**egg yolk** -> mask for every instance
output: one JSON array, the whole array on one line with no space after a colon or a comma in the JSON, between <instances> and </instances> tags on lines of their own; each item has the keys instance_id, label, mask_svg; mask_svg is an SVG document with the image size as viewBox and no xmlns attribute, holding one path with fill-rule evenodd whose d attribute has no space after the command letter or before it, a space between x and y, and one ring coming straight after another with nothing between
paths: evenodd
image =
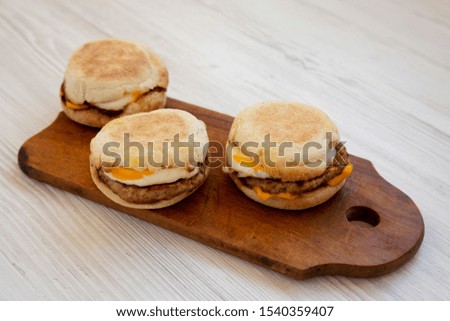
<instances>
[{"instance_id":1,"label":"egg yolk","mask_svg":"<svg viewBox=\"0 0 450 321\"><path fill-rule=\"evenodd\" d=\"M153 171L148 169L142 170L137 170L129 168L119 167L115 167L117 168L112 168L110 174L115 178L121 180L138 180L143 178L146 176L152 175L154 173Z\"/></svg>"},{"instance_id":2,"label":"egg yolk","mask_svg":"<svg viewBox=\"0 0 450 321\"><path fill-rule=\"evenodd\" d=\"M241 166L248 167L252 168L257 171L264 171L264 167L260 164L253 166L246 164L244 163L250 163L254 162L254 159L251 157L243 155L241 151L239 150L237 150L233 155L233 159Z\"/></svg>"}]
</instances>

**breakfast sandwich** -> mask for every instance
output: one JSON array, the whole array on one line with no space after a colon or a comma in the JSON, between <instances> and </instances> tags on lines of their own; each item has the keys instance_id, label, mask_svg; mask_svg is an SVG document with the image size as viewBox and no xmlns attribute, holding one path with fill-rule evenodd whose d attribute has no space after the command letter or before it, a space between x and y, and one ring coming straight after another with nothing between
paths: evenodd
<instances>
[{"instance_id":1,"label":"breakfast sandwich","mask_svg":"<svg viewBox=\"0 0 450 321\"><path fill-rule=\"evenodd\" d=\"M259 203L276 208L294 210L309 208L327 201L343 187L347 177L352 173L352 167L345 146L340 140L339 132L334 124L326 114L317 108L297 103L283 102L269 102L257 104L245 109L237 115L230 130L227 144L226 163L223 170L229 174L236 185L245 195Z\"/></svg>"},{"instance_id":2,"label":"breakfast sandwich","mask_svg":"<svg viewBox=\"0 0 450 321\"><path fill-rule=\"evenodd\" d=\"M154 53L145 45L129 41L114 39L105 39L90 42L85 44L74 52L68 63L61 88L60 95L62 108L66 115L73 120L82 124L94 127L102 127L111 120L122 116L164 108L166 101L166 91L168 83L168 74L166 66L159 56Z\"/></svg>"},{"instance_id":3,"label":"breakfast sandwich","mask_svg":"<svg viewBox=\"0 0 450 321\"><path fill-rule=\"evenodd\" d=\"M209 142L205 124L190 113L181 110L171 109L161 109L155 111L126 116L113 120L103 127L91 141L90 167L91 175L95 184L108 198L121 205L134 208L155 209L169 206L178 202L187 197L200 187L207 177L209 169L206 165L207 150Z\"/></svg>"}]
</instances>

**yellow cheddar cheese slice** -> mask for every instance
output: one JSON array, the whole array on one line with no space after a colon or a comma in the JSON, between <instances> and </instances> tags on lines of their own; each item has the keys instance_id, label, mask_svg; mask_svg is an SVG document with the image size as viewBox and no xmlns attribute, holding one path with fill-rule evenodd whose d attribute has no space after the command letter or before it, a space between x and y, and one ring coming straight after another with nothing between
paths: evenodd
<instances>
[{"instance_id":1,"label":"yellow cheddar cheese slice","mask_svg":"<svg viewBox=\"0 0 450 321\"><path fill-rule=\"evenodd\" d=\"M262 191L262 189L258 186L253 188L257 195L261 200L266 200L270 198L276 197L291 200L297 198L297 195L294 195L286 192L277 194L273 194L266 192Z\"/></svg>"},{"instance_id":2,"label":"yellow cheddar cheese slice","mask_svg":"<svg viewBox=\"0 0 450 321\"><path fill-rule=\"evenodd\" d=\"M350 163L349 163L338 176L335 177L328 181L328 185L330 186L334 186L339 184L346 178L350 176L353 170L353 165Z\"/></svg>"},{"instance_id":3,"label":"yellow cheddar cheese slice","mask_svg":"<svg viewBox=\"0 0 450 321\"><path fill-rule=\"evenodd\" d=\"M71 102L66 100L65 104L66 104L67 107L72 109L77 110L85 109L89 106L84 105L80 105L72 103Z\"/></svg>"}]
</instances>

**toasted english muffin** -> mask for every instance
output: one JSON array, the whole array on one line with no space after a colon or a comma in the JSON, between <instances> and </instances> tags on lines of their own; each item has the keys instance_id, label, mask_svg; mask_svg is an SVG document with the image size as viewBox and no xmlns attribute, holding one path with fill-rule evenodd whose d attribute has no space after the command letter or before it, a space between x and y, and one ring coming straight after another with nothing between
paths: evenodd
<instances>
[{"instance_id":1,"label":"toasted english muffin","mask_svg":"<svg viewBox=\"0 0 450 321\"><path fill-rule=\"evenodd\" d=\"M106 39L88 42L74 52L68 63L60 93L62 107L67 116L73 120L92 127L102 127L112 119L131 114L163 108L166 101L166 91L168 83L168 74L166 66L159 56L154 53L145 45L129 41L114 39Z\"/></svg>"},{"instance_id":2,"label":"toasted english muffin","mask_svg":"<svg viewBox=\"0 0 450 321\"><path fill-rule=\"evenodd\" d=\"M229 134L225 170L229 174L239 189L252 199L265 205L283 209L302 209L318 205L326 201L342 188L346 178L351 174L352 168L345 148L341 142L339 133L335 125L325 113L314 107L303 104L288 102L265 102L248 107L238 114L233 123Z\"/></svg>"},{"instance_id":3,"label":"toasted english muffin","mask_svg":"<svg viewBox=\"0 0 450 321\"><path fill-rule=\"evenodd\" d=\"M114 120L105 125L91 141L90 168L92 178L97 187L109 198L115 202L127 207L153 209L165 207L177 203L191 194L202 185L208 175L209 169L205 164L207 155L208 137L204 123L188 112L172 109L162 109L147 113L143 113L122 117Z\"/></svg>"}]
</instances>

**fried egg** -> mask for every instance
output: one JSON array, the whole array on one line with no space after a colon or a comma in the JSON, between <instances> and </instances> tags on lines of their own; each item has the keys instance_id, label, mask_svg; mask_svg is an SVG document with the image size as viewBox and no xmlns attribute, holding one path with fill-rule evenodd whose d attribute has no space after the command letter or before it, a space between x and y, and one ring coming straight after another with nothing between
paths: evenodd
<instances>
[{"instance_id":1,"label":"fried egg","mask_svg":"<svg viewBox=\"0 0 450 321\"><path fill-rule=\"evenodd\" d=\"M191 170L184 168L169 168L136 170L136 169L121 167L113 167L115 168L107 169L103 168L104 173L112 180L128 185L134 185L142 187L160 184L166 184L175 182L181 179L187 179L192 177L198 173L199 167Z\"/></svg>"}]
</instances>

